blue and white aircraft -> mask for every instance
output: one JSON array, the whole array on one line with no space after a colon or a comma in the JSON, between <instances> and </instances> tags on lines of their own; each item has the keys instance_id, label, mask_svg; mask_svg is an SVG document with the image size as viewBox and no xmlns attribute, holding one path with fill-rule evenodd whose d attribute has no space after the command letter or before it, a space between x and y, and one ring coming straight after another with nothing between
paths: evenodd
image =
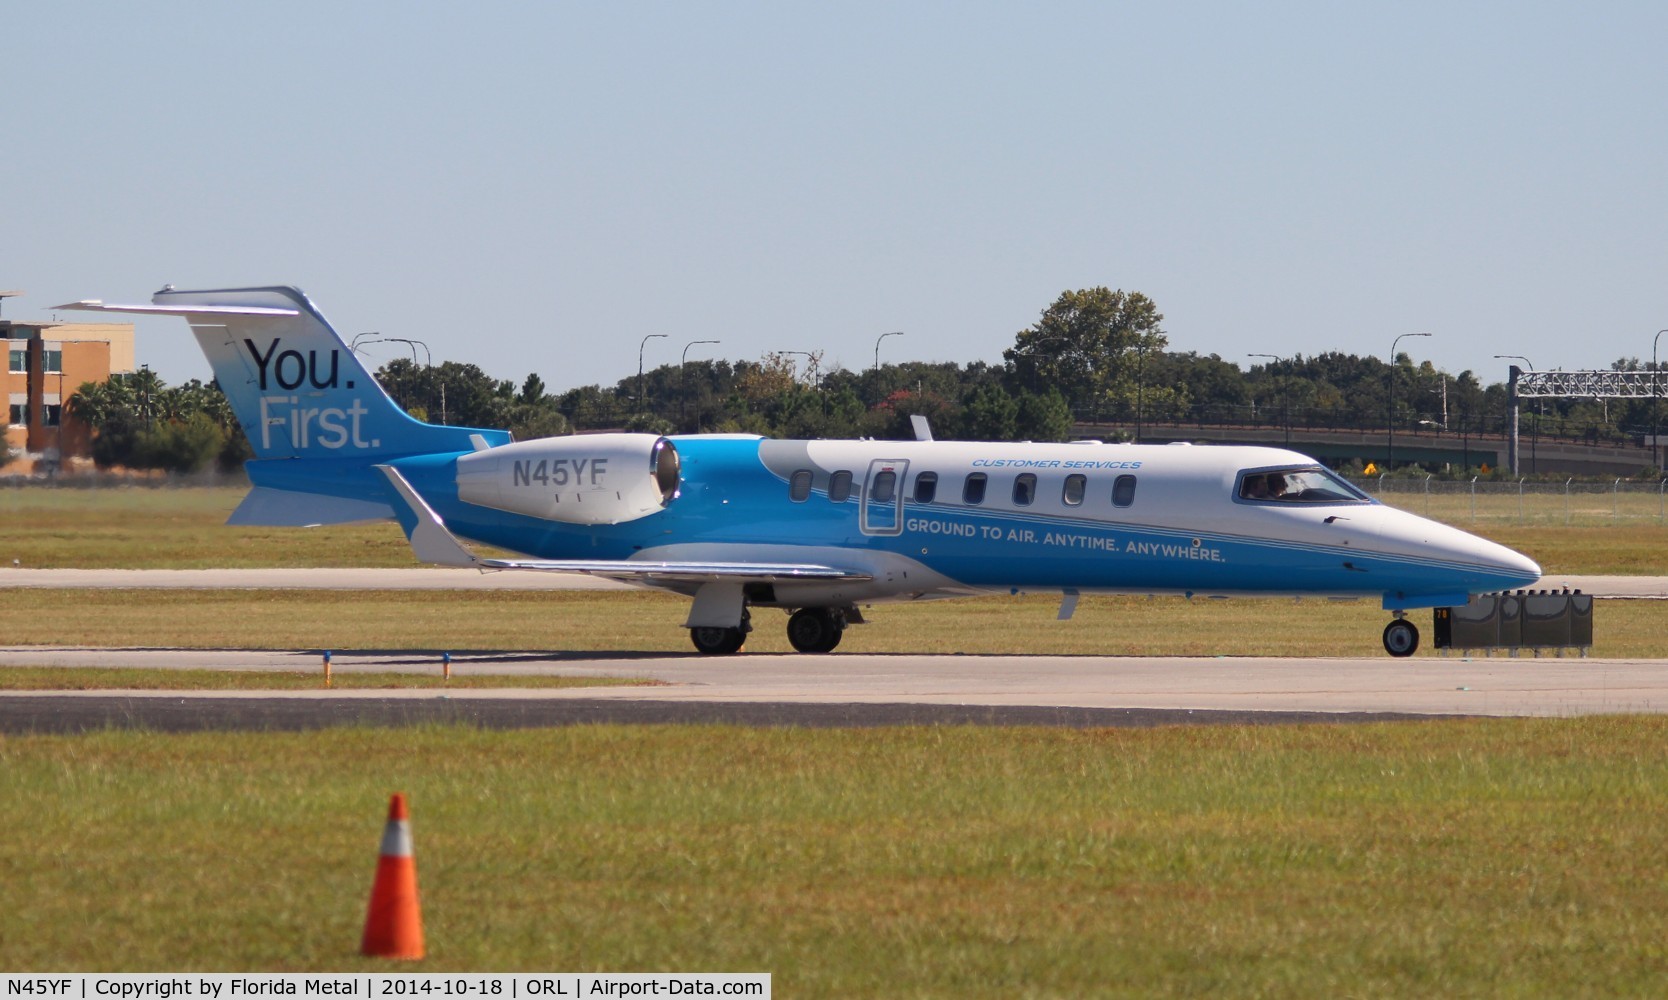
<instances>
[{"instance_id":1,"label":"blue and white aircraft","mask_svg":"<svg viewBox=\"0 0 1668 1000\"><path fill-rule=\"evenodd\" d=\"M255 450L247 469L253 488L229 523L298 526L397 518L422 562L482 568L580 572L689 595L693 600L685 626L702 654L735 653L751 628L751 608L783 608L791 644L803 653L833 651L847 626L863 622L859 605L995 593L1048 592L1063 594L1060 618L1069 618L1081 593L1375 598L1394 615L1382 638L1392 656L1413 654L1420 637L1405 610L1466 603L1470 595L1526 586L1540 578L1539 566L1521 554L1463 531L1382 505L1302 454L1276 448L933 441L920 423L916 440L773 440L747 435L594 434L513 442L508 432L433 425L414 420L389 398L308 297L291 286L177 292L170 285L145 306L80 302L62 308L185 316ZM489 559L469 551L459 538L527 556Z\"/></svg>"}]
</instances>

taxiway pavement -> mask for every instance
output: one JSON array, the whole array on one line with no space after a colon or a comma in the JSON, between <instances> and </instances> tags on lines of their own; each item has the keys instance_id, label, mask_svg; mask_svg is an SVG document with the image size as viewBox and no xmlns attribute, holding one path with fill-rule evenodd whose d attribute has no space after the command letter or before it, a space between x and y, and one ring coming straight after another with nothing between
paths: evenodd
<instances>
[{"instance_id":1,"label":"taxiway pavement","mask_svg":"<svg viewBox=\"0 0 1668 1000\"><path fill-rule=\"evenodd\" d=\"M650 702L665 705L925 705L966 707L1358 714L1532 716L1668 712L1668 661L1534 657L1299 658L860 654L804 655L764 654L717 657L668 653L452 652L452 674L606 676L649 680L656 686L499 689L424 689L348 691L323 688L320 652L42 647L0 647L0 666L123 666L318 672L320 688L275 696L268 692L121 692L124 697L229 700L274 698L326 702L372 699L403 701L489 699L528 702ZM439 651L334 652L332 672L412 671L441 673ZM13 692L0 700L84 696L65 692ZM108 697L110 692L89 692L84 697Z\"/></svg>"}]
</instances>

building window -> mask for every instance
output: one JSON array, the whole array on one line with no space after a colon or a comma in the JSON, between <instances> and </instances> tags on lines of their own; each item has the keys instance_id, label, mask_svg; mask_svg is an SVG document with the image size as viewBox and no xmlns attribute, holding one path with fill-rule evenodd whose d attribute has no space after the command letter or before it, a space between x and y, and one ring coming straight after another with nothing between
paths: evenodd
<instances>
[{"instance_id":1,"label":"building window","mask_svg":"<svg viewBox=\"0 0 1668 1000\"><path fill-rule=\"evenodd\" d=\"M27 403L11 403L10 407L9 422L11 426L26 426Z\"/></svg>"},{"instance_id":2,"label":"building window","mask_svg":"<svg viewBox=\"0 0 1668 1000\"><path fill-rule=\"evenodd\" d=\"M1035 474L1026 473L1016 477L1013 489L1013 503L1018 506L1028 506L1032 504L1036 496L1037 478Z\"/></svg>"},{"instance_id":3,"label":"building window","mask_svg":"<svg viewBox=\"0 0 1668 1000\"><path fill-rule=\"evenodd\" d=\"M27 348L21 349L14 348L9 350L9 371L14 374L29 373L29 353Z\"/></svg>"},{"instance_id":4,"label":"building window","mask_svg":"<svg viewBox=\"0 0 1668 1000\"><path fill-rule=\"evenodd\" d=\"M43 359L43 373L62 373L62 349L51 349L42 351Z\"/></svg>"},{"instance_id":5,"label":"building window","mask_svg":"<svg viewBox=\"0 0 1668 1000\"><path fill-rule=\"evenodd\" d=\"M933 472L924 472L916 477L914 492L914 499L917 504L929 504L935 500L938 475Z\"/></svg>"},{"instance_id":6,"label":"building window","mask_svg":"<svg viewBox=\"0 0 1668 1000\"><path fill-rule=\"evenodd\" d=\"M42 414L43 418L42 425L48 427L54 427L59 426L61 418L61 404L53 403L43 404L43 409Z\"/></svg>"},{"instance_id":7,"label":"building window","mask_svg":"<svg viewBox=\"0 0 1668 1000\"><path fill-rule=\"evenodd\" d=\"M1133 475L1121 475L1115 480L1112 500L1115 507L1123 508L1131 506L1135 496L1137 481L1137 477Z\"/></svg>"}]
</instances>

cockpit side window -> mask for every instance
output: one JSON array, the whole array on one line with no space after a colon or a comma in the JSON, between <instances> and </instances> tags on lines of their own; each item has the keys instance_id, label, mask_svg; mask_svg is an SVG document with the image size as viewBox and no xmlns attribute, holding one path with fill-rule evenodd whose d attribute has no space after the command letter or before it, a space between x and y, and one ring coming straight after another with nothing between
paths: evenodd
<instances>
[{"instance_id":1,"label":"cockpit side window","mask_svg":"<svg viewBox=\"0 0 1668 1000\"><path fill-rule=\"evenodd\" d=\"M1366 495L1328 470L1320 467L1301 467L1292 469L1250 470L1241 473L1236 493L1238 500L1256 503L1350 504L1372 502Z\"/></svg>"}]
</instances>

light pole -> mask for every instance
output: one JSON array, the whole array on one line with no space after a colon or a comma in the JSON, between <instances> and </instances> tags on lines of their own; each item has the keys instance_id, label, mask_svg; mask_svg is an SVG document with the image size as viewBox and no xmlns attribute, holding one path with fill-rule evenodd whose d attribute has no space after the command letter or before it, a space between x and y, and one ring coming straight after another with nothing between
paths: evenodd
<instances>
[{"instance_id":1,"label":"light pole","mask_svg":"<svg viewBox=\"0 0 1668 1000\"><path fill-rule=\"evenodd\" d=\"M903 331L895 331L884 333L879 336L876 341L874 356L874 368L878 373L878 368L879 364L878 359L881 342L887 337L904 335Z\"/></svg>"},{"instance_id":2,"label":"light pole","mask_svg":"<svg viewBox=\"0 0 1668 1000\"><path fill-rule=\"evenodd\" d=\"M808 360L808 365L810 373L810 383L814 389L816 385L816 357L814 352L793 350L781 350L776 353L786 355L798 355L805 356Z\"/></svg>"},{"instance_id":3,"label":"light pole","mask_svg":"<svg viewBox=\"0 0 1668 1000\"><path fill-rule=\"evenodd\" d=\"M1660 470L1661 467L1657 440L1658 434L1658 411L1659 391L1658 358L1657 349L1660 338L1663 333L1668 333L1668 329L1658 331L1653 341L1652 384L1653 394L1652 415L1653 419L1652 432L1653 466Z\"/></svg>"},{"instance_id":4,"label":"light pole","mask_svg":"<svg viewBox=\"0 0 1668 1000\"><path fill-rule=\"evenodd\" d=\"M1400 340L1409 337L1431 337L1429 332L1399 334L1393 341L1390 356L1388 403L1387 455L1386 472L1393 471L1394 455L1394 387L1396 367L1396 348Z\"/></svg>"},{"instance_id":5,"label":"light pole","mask_svg":"<svg viewBox=\"0 0 1668 1000\"><path fill-rule=\"evenodd\" d=\"M1287 397L1284 382L1281 386L1282 412L1282 419L1285 445L1289 447L1290 443L1290 432L1289 409L1287 405ZM1249 353L1247 357L1266 358L1278 363L1284 361L1279 356L1265 353Z\"/></svg>"},{"instance_id":6,"label":"light pole","mask_svg":"<svg viewBox=\"0 0 1668 1000\"><path fill-rule=\"evenodd\" d=\"M705 339L688 342L683 350L680 362L680 373L684 390L680 402L680 422L684 412L684 404L687 400L687 355L690 348L697 345L708 344L717 344L721 341L714 339ZM699 433L699 401L697 400L695 416L695 432Z\"/></svg>"},{"instance_id":7,"label":"light pole","mask_svg":"<svg viewBox=\"0 0 1668 1000\"><path fill-rule=\"evenodd\" d=\"M644 392L644 362L644 349L648 339L664 339L670 336L663 334L651 334L645 336L640 343L639 357L638 388L638 397L637 401L639 410L643 408Z\"/></svg>"},{"instance_id":8,"label":"light pole","mask_svg":"<svg viewBox=\"0 0 1668 1000\"><path fill-rule=\"evenodd\" d=\"M1510 382L1510 405L1515 409L1511 432L1514 442L1510 450L1514 474L1518 474L1515 440L1516 434L1515 410L1518 398L1516 392L1517 379L1513 377ZM1532 419L1531 466L1531 473L1538 471L1537 453L1538 439L1538 412L1541 402L1537 396L1537 413ZM1523 361L1529 371L1537 370L1532 362L1526 356L1501 354L1492 356L1496 359Z\"/></svg>"}]
</instances>

